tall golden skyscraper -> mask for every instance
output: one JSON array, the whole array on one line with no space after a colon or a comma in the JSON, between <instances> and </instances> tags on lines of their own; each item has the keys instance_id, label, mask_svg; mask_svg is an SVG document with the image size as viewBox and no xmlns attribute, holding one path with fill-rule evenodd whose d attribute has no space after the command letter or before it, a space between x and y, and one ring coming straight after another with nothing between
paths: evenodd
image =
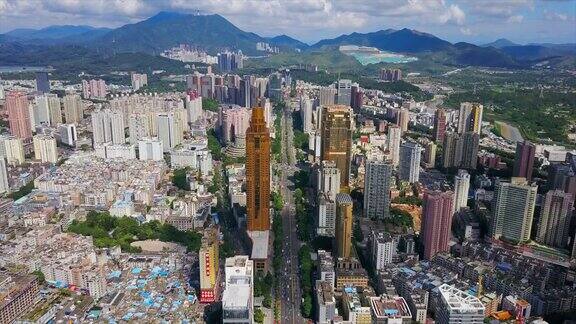
<instances>
[{"instance_id":1,"label":"tall golden skyscraper","mask_svg":"<svg viewBox=\"0 0 576 324\"><path fill-rule=\"evenodd\" d=\"M270 229L269 203L270 201L270 139L269 130L266 126L264 114L264 109L260 107L256 107L252 109L252 115L249 127L246 132L246 170L247 200L246 204L247 210L247 231L264 231Z\"/></svg>"},{"instance_id":2,"label":"tall golden skyscraper","mask_svg":"<svg viewBox=\"0 0 576 324\"><path fill-rule=\"evenodd\" d=\"M339 193L336 197L336 230L335 237L337 252L337 256L340 257L347 258L351 256L352 239L353 221L353 204L351 196L346 193Z\"/></svg>"},{"instance_id":3,"label":"tall golden skyscraper","mask_svg":"<svg viewBox=\"0 0 576 324\"><path fill-rule=\"evenodd\" d=\"M340 105L334 105L332 106L324 106L322 113L321 138L321 159L327 161L332 161L336 163L336 167L340 170L340 188L346 191L349 185L350 170L351 164L352 130L352 118L350 106Z\"/></svg>"}]
</instances>

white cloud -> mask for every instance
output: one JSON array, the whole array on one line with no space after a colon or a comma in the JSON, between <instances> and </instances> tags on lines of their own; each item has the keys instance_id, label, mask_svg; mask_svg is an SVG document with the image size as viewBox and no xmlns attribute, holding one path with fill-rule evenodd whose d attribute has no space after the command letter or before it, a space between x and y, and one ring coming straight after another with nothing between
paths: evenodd
<instances>
[{"instance_id":1,"label":"white cloud","mask_svg":"<svg viewBox=\"0 0 576 324\"><path fill-rule=\"evenodd\" d=\"M459 29L462 34L465 35L469 36L474 34L470 28L464 27L462 27Z\"/></svg>"},{"instance_id":2,"label":"white cloud","mask_svg":"<svg viewBox=\"0 0 576 324\"><path fill-rule=\"evenodd\" d=\"M569 18L569 16L565 14L561 14L556 12L551 12L547 10L545 10L543 11L545 19L550 20L554 20L567 21Z\"/></svg>"},{"instance_id":3,"label":"white cloud","mask_svg":"<svg viewBox=\"0 0 576 324\"><path fill-rule=\"evenodd\" d=\"M523 15L513 15L515 16L510 16L507 20L508 23L520 23L522 22L524 18Z\"/></svg>"},{"instance_id":4,"label":"white cloud","mask_svg":"<svg viewBox=\"0 0 576 324\"><path fill-rule=\"evenodd\" d=\"M162 11L216 13L223 16L241 29L267 36L285 33L305 41L315 41L321 38L357 31L364 32L390 28L412 28L450 38L460 40L462 36L509 37L512 32L523 37L530 33L526 30L534 20L532 11L548 9L541 17L542 21L546 19L565 26L562 30L573 35L574 31L565 31L574 18L548 2L539 0L203 0L13 0L0 0L0 32L23 27L39 28L56 24L79 24L114 27L139 21ZM513 29L511 25L522 23L522 29ZM505 31L500 35L494 35L494 30ZM540 24L540 28L551 28ZM533 26L531 32L537 28Z\"/></svg>"}]
</instances>

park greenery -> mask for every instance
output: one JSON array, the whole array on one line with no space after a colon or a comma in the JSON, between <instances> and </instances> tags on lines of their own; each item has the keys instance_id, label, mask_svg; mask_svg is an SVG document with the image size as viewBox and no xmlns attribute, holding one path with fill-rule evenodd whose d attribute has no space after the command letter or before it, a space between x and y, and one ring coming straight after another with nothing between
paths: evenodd
<instances>
[{"instance_id":1,"label":"park greenery","mask_svg":"<svg viewBox=\"0 0 576 324\"><path fill-rule=\"evenodd\" d=\"M202 109L205 110L214 112L218 112L219 106L218 102L216 99L210 98L202 98Z\"/></svg>"},{"instance_id":2,"label":"park greenery","mask_svg":"<svg viewBox=\"0 0 576 324\"><path fill-rule=\"evenodd\" d=\"M276 296L279 296L282 283L278 278L281 278L282 270L282 263L283 259L282 252L282 246L284 234L283 229L283 223L282 218L279 211L275 211L273 218L272 230L273 234L273 248L274 254L272 262L272 265L274 273L274 278L273 282ZM278 307L274 307L274 316L277 320L280 314Z\"/></svg>"},{"instance_id":3,"label":"park greenery","mask_svg":"<svg viewBox=\"0 0 576 324\"><path fill-rule=\"evenodd\" d=\"M546 91L540 91L536 89L483 89L476 91L468 91L452 94L444 102L448 107L457 108L461 102L473 101L482 103L485 107L484 120L491 121L499 120L507 122L517 127L525 138L530 140L549 139L556 142L567 142L568 127L576 121L576 94L572 92Z\"/></svg>"},{"instance_id":4,"label":"park greenery","mask_svg":"<svg viewBox=\"0 0 576 324\"><path fill-rule=\"evenodd\" d=\"M283 208L284 202L282 197L280 193L275 191L274 190L271 194L271 202L272 200L274 210L278 212Z\"/></svg>"},{"instance_id":5,"label":"park greenery","mask_svg":"<svg viewBox=\"0 0 576 324\"><path fill-rule=\"evenodd\" d=\"M140 240L156 239L165 242L171 242L178 243L186 247L188 251L198 251L201 241L201 234L190 231L180 231L173 226L168 224L162 224L158 221L153 221L145 223L140 223L134 218L125 216L121 217L113 217L107 212L90 211L86 216L86 220L82 221L75 220L68 226L68 232L94 237L93 238L95 246L101 248L120 246L123 252L140 252L140 248L131 246L130 243Z\"/></svg>"},{"instance_id":6,"label":"park greenery","mask_svg":"<svg viewBox=\"0 0 576 324\"><path fill-rule=\"evenodd\" d=\"M372 78L363 76L357 73L328 73L323 71L317 72L310 72L303 70L294 70L290 72L294 79L324 86L331 85L339 79L349 79L359 84L363 88L367 89L380 90L387 93L399 93L407 95L417 101L422 101L431 99L432 95L405 81L385 82L380 82Z\"/></svg>"},{"instance_id":7,"label":"park greenery","mask_svg":"<svg viewBox=\"0 0 576 324\"><path fill-rule=\"evenodd\" d=\"M399 209L400 208L390 207L390 216L383 219L383 223L392 225L396 227L407 228L413 228L413 219L409 212Z\"/></svg>"},{"instance_id":8,"label":"park greenery","mask_svg":"<svg viewBox=\"0 0 576 324\"><path fill-rule=\"evenodd\" d=\"M314 264L311 258L311 248L305 243L300 249L298 254L300 266L300 276L303 301L301 305L302 309L301 310L304 317L309 318L312 316L312 293L313 289L312 282L313 284L312 276L314 268Z\"/></svg>"},{"instance_id":9,"label":"park greenery","mask_svg":"<svg viewBox=\"0 0 576 324\"><path fill-rule=\"evenodd\" d=\"M224 157L224 155L222 151L222 146L219 141L215 132L213 128L208 131L208 149L209 149L214 160L221 161Z\"/></svg>"},{"instance_id":10,"label":"park greenery","mask_svg":"<svg viewBox=\"0 0 576 324\"><path fill-rule=\"evenodd\" d=\"M35 182L31 181L24 186L19 189L19 190L12 193L8 195L8 197L14 199L14 201L15 201L31 193L34 188L34 183Z\"/></svg>"},{"instance_id":11,"label":"park greenery","mask_svg":"<svg viewBox=\"0 0 576 324\"><path fill-rule=\"evenodd\" d=\"M392 201L392 203L399 204L403 204L421 206L422 204L422 199L417 196L413 196L401 196L395 197Z\"/></svg>"},{"instance_id":12,"label":"park greenery","mask_svg":"<svg viewBox=\"0 0 576 324\"><path fill-rule=\"evenodd\" d=\"M255 308L254 313L254 321L257 323L263 323L264 321L265 316L263 312L260 308Z\"/></svg>"},{"instance_id":13,"label":"park greenery","mask_svg":"<svg viewBox=\"0 0 576 324\"><path fill-rule=\"evenodd\" d=\"M187 168L183 168L181 169L176 169L173 171L172 184L178 188L182 190L190 191L190 187L189 183L187 179Z\"/></svg>"}]
</instances>

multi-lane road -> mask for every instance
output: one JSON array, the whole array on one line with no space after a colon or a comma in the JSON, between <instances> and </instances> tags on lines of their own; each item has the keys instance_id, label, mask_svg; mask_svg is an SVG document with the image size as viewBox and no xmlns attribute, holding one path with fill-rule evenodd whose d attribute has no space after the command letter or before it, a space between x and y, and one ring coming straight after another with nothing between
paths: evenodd
<instances>
[{"instance_id":1,"label":"multi-lane road","mask_svg":"<svg viewBox=\"0 0 576 324\"><path fill-rule=\"evenodd\" d=\"M279 183L280 190L285 203L285 205L281 213L283 221L283 228L284 236L282 252L283 254L281 277L276 279L280 281L281 323L296 323L300 324L305 322L300 313L301 296L299 276L298 253L301 244L298 238L296 225L294 200L292 194L294 187L291 178L297 168L293 143L292 107L290 102L287 102L286 107L282 115L282 131L281 138L282 148Z\"/></svg>"}]
</instances>

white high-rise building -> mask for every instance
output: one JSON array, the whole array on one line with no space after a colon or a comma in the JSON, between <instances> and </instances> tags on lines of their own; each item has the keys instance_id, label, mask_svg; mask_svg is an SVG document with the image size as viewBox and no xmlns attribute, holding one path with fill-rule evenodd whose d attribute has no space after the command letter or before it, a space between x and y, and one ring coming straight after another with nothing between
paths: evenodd
<instances>
[{"instance_id":1,"label":"white high-rise building","mask_svg":"<svg viewBox=\"0 0 576 324\"><path fill-rule=\"evenodd\" d=\"M167 152L181 143L183 139L182 127L181 127L179 119L172 111L167 113L159 113L156 120L157 130L158 137L163 144L163 148L164 152Z\"/></svg>"},{"instance_id":2,"label":"white high-rise building","mask_svg":"<svg viewBox=\"0 0 576 324\"><path fill-rule=\"evenodd\" d=\"M68 94L63 97L64 114L66 123L71 124L78 124L82 121L84 112L83 105L81 97L77 94Z\"/></svg>"},{"instance_id":3,"label":"white high-rise building","mask_svg":"<svg viewBox=\"0 0 576 324\"><path fill-rule=\"evenodd\" d=\"M327 193L320 192L318 200L317 215L317 230L316 228L317 235L321 236L334 237L335 233L336 219L336 205L335 201L331 199Z\"/></svg>"},{"instance_id":4,"label":"white high-rise building","mask_svg":"<svg viewBox=\"0 0 576 324\"><path fill-rule=\"evenodd\" d=\"M530 238L538 188L536 184L529 184L526 178L513 177L510 182L498 181L495 186L494 195L492 202L492 215L491 234L493 238L498 239L502 237L511 240L519 242L527 242Z\"/></svg>"},{"instance_id":5,"label":"white high-rise building","mask_svg":"<svg viewBox=\"0 0 576 324\"><path fill-rule=\"evenodd\" d=\"M387 148L390 153L392 164L396 167L399 163L400 150L401 136L401 128L396 125L389 125L388 129L387 144Z\"/></svg>"},{"instance_id":6,"label":"white high-rise building","mask_svg":"<svg viewBox=\"0 0 576 324\"><path fill-rule=\"evenodd\" d=\"M387 265L392 263L393 258L396 253L397 246L397 242L393 239L389 233L372 231L370 239L371 243L371 249L372 261L376 270L384 269Z\"/></svg>"},{"instance_id":7,"label":"white high-rise building","mask_svg":"<svg viewBox=\"0 0 576 324\"><path fill-rule=\"evenodd\" d=\"M137 143L144 138L148 137L152 135L151 128L152 130L150 114L148 113L131 113L128 119L129 135L129 142L133 144Z\"/></svg>"},{"instance_id":8,"label":"white high-rise building","mask_svg":"<svg viewBox=\"0 0 576 324\"><path fill-rule=\"evenodd\" d=\"M253 310L254 266L253 261L247 256L234 256L225 260L225 286L222 298L222 323L248 324L252 324L254 317Z\"/></svg>"},{"instance_id":9,"label":"white high-rise building","mask_svg":"<svg viewBox=\"0 0 576 324\"><path fill-rule=\"evenodd\" d=\"M481 301L476 297L447 284L444 284L438 287L438 292L439 294L436 312L436 323L441 324L463 323L472 324L480 324L484 323L484 314L485 308Z\"/></svg>"},{"instance_id":10,"label":"white high-rise building","mask_svg":"<svg viewBox=\"0 0 576 324\"><path fill-rule=\"evenodd\" d=\"M0 193L3 193L11 191L10 190L8 179L8 173L6 161L4 157L0 157Z\"/></svg>"},{"instance_id":11,"label":"white high-rise building","mask_svg":"<svg viewBox=\"0 0 576 324\"><path fill-rule=\"evenodd\" d=\"M92 112L92 119L93 141L95 146L109 142L116 144L125 144L125 130L124 117L122 112L119 111L103 110Z\"/></svg>"},{"instance_id":12,"label":"white high-rise building","mask_svg":"<svg viewBox=\"0 0 576 324\"><path fill-rule=\"evenodd\" d=\"M23 143L22 139L18 138L10 137L4 137L0 139L0 155L6 158L8 164L13 165L19 165L24 163L25 159Z\"/></svg>"},{"instance_id":13,"label":"white high-rise building","mask_svg":"<svg viewBox=\"0 0 576 324\"><path fill-rule=\"evenodd\" d=\"M202 97L196 97L192 98L190 95L186 96L185 106L188 114L188 119L190 123L193 123L201 119L202 115L203 115L202 104Z\"/></svg>"},{"instance_id":14,"label":"white high-rise building","mask_svg":"<svg viewBox=\"0 0 576 324\"><path fill-rule=\"evenodd\" d=\"M411 183L415 183L419 181L420 162L421 152L421 147L417 143L409 142L405 142L400 145L399 177L401 181L402 180L407 181Z\"/></svg>"},{"instance_id":15,"label":"white high-rise building","mask_svg":"<svg viewBox=\"0 0 576 324\"><path fill-rule=\"evenodd\" d=\"M132 73L131 76L131 80L133 91L137 91L138 90L142 87L147 85L147 74Z\"/></svg>"},{"instance_id":16,"label":"white high-rise building","mask_svg":"<svg viewBox=\"0 0 576 324\"><path fill-rule=\"evenodd\" d=\"M314 102L313 100L305 96L301 98L300 103L300 111L302 122L303 132L307 134L311 132L312 131L313 123L312 113L313 111L313 104Z\"/></svg>"},{"instance_id":17,"label":"white high-rise building","mask_svg":"<svg viewBox=\"0 0 576 324\"><path fill-rule=\"evenodd\" d=\"M340 191L340 170L336 166L335 162L331 161L322 161L322 162L318 171L318 176L317 181L318 187L317 191L319 192L326 193L331 201L335 201L336 196Z\"/></svg>"},{"instance_id":18,"label":"white high-rise building","mask_svg":"<svg viewBox=\"0 0 576 324\"><path fill-rule=\"evenodd\" d=\"M470 186L470 176L467 171L463 170L459 170L457 174L454 179L454 193L453 212L458 212L462 208L467 206L468 194Z\"/></svg>"},{"instance_id":19,"label":"white high-rise building","mask_svg":"<svg viewBox=\"0 0 576 324\"><path fill-rule=\"evenodd\" d=\"M76 145L77 137L77 132L75 124L71 123L67 124L63 124L58 127L60 138L61 143L73 147Z\"/></svg>"},{"instance_id":20,"label":"white high-rise building","mask_svg":"<svg viewBox=\"0 0 576 324\"><path fill-rule=\"evenodd\" d=\"M148 160L159 161L163 160L163 143L157 138L143 138L138 142L139 154L139 160Z\"/></svg>"},{"instance_id":21,"label":"white high-rise building","mask_svg":"<svg viewBox=\"0 0 576 324\"><path fill-rule=\"evenodd\" d=\"M55 126L62 123L62 116L61 101L56 94L45 94L36 97L36 104L34 107L34 117L35 125L38 126L43 124L56 127Z\"/></svg>"},{"instance_id":22,"label":"white high-rise building","mask_svg":"<svg viewBox=\"0 0 576 324\"><path fill-rule=\"evenodd\" d=\"M44 163L48 162L49 163L56 163L58 160L58 153L57 149L56 140L54 137L47 135L37 135L33 137L33 142L35 157L36 160L39 160Z\"/></svg>"}]
</instances>

